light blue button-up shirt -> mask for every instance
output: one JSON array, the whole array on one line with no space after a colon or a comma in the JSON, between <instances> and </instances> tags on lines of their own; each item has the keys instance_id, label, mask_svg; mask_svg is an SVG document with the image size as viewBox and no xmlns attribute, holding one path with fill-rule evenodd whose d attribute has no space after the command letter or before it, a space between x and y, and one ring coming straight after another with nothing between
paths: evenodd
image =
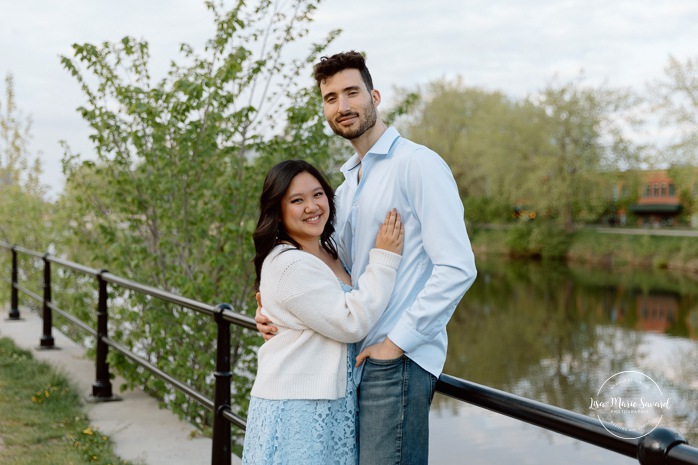
<instances>
[{"instance_id":1,"label":"light blue button-up shirt","mask_svg":"<svg viewBox=\"0 0 698 465\"><path fill-rule=\"evenodd\" d=\"M361 160L357 153L340 168L346 179L336 191L337 218L335 235L341 258L351 271L352 282L356 283L368 264L369 250L375 246L376 234L388 211L394 207L399 211L405 228L403 258L398 271L395 289L385 312L358 347L359 351L388 337L414 362L437 377L441 374L446 358L447 339L446 326L461 298L475 280L476 272L474 257L464 222L464 210L454 178L446 163L432 150L403 138L391 126ZM361 378L361 369L355 371L356 382ZM359 183L358 172L362 165L362 176Z\"/></svg>"}]
</instances>

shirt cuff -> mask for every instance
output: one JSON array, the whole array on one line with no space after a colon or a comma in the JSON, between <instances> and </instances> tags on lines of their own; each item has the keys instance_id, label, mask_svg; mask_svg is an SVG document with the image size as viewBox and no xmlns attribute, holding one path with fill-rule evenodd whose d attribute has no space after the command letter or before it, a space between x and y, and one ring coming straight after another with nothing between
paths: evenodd
<instances>
[{"instance_id":1,"label":"shirt cuff","mask_svg":"<svg viewBox=\"0 0 698 465\"><path fill-rule=\"evenodd\" d=\"M407 354L409 354L428 341L418 332L407 324L401 319L392 330L388 333L387 337Z\"/></svg>"}]
</instances>

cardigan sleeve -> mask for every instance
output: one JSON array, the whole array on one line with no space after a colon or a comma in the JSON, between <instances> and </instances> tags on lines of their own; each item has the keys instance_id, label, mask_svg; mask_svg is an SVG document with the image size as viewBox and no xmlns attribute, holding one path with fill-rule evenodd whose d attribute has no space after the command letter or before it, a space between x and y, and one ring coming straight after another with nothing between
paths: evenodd
<instances>
[{"instance_id":1,"label":"cardigan sleeve","mask_svg":"<svg viewBox=\"0 0 698 465\"><path fill-rule=\"evenodd\" d=\"M309 259L296 260L287 267L280 278L278 290L282 306L310 329L329 338L345 343L356 342L364 338L386 308L394 287L397 269L402 259L401 255L379 249L371 249L368 267L358 279L358 285L351 292L345 292L341 287L337 278L324 263L312 256L304 257Z\"/></svg>"}]
</instances>

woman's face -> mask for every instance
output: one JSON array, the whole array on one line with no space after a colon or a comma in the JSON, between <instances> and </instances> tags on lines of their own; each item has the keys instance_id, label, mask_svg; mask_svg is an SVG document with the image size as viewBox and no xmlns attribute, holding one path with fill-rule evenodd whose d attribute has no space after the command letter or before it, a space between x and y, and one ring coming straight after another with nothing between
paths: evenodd
<instances>
[{"instance_id":1,"label":"woman's face","mask_svg":"<svg viewBox=\"0 0 698 465\"><path fill-rule=\"evenodd\" d=\"M281 202L282 223L287 234L300 244L318 241L325 228L330 212L328 199L320 183L314 176L307 172L302 172L295 176Z\"/></svg>"}]
</instances>

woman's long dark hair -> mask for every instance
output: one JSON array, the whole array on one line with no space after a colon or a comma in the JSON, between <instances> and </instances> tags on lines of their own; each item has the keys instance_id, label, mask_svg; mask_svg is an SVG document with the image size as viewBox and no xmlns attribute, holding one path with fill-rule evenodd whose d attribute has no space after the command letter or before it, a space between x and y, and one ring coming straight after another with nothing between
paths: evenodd
<instances>
[{"instance_id":1,"label":"woman's long dark hair","mask_svg":"<svg viewBox=\"0 0 698 465\"><path fill-rule=\"evenodd\" d=\"M293 179L300 173L307 172L318 180L328 200L329 206L329 216L320 238L321 245L334 259L338 257L336 246L331 237L334 231L334 224L336 215L334 199L334 191L320 171L309 163L303 160L288 160L278 164L271 168L266 177L260 199L260 214L256 229L253 235L256 253L253 261L256 271L255 287L258 291L260 285L262 264L267 256L279 241L289 242L299 249L303 248L287 234L282 222L281 201L285 195Z\"/></svg>"}]
</instances>

